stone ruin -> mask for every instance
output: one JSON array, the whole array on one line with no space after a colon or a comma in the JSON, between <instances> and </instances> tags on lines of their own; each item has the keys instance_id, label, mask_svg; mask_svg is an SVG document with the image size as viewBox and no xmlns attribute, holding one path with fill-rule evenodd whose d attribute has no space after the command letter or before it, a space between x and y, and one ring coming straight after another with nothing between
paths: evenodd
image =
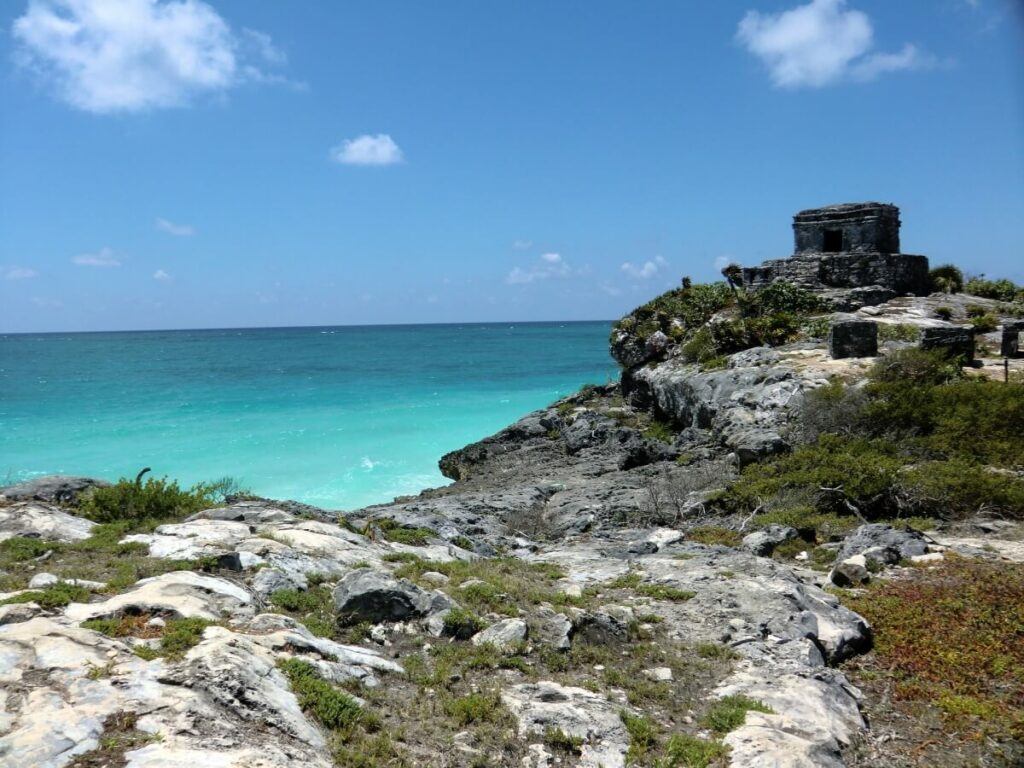
<instances>
[{"instance_id":1,"label":"stone ruin","mask_svg":"<svg viewBox=\"0 0 1024 768\"><path fill-rule=\"evenodd\" d=\"M1021 334L1024 333L1024 320L1020 321L1008 322L1004 324L1001 340L1001 348L1000 352L1001 356L1008 358L1014 358L1020 355L1020 342Z\"/></svg>"},{"instance_id":2,"label":"stone ruin","mask_svg":"<svg viewBox=\"0 0 1024 768\"><path fill-rule=\"evenodd\" d=\"M927 256L900 253L899 210L895 205L867 202L835 205L802 211L796 214L793 221L795 248L794 254L787 258L764 261L760 266L741 268L744 287L757 289L781 279L824 294L838 311L850 311L865 306L879 304L901 295L909 294L921 296L930 294L929 266Z\"/></svg>"}]
</instances>

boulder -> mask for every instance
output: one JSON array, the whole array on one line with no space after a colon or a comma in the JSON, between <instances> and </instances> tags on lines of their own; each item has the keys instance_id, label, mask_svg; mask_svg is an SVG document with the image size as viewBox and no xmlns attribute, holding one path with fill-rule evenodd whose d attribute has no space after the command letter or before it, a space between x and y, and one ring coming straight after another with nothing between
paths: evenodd
<instances>
[{"instance_id":1,"label":"boulder","mask_svg":"<svg viewBox=\"0 0 1024 768\"><path fill-rule=\"evenodd\" d=\"M830 581L837 586L842 587L856 586L870 581L870 573L867 568L867 562L864 555L855 555L842 561L835 565L829 575Z\"/></svg>"},{"instance_id":2,"label":"boulder","mask_svg":"<svg viewBox=\"0 0 1024 768\"><path fill-rule=\"evenodd\" d=\"M929 327L921 328L918 346L922 349L926 350L943 349L949 354L962 357L968 363L973 362L975 355L975 332L972 326L945 326L943 327Z\"/></svg>"},{"instance_id":3,"label":"boulder","mask_svg":"<svg viewBox=\"0 0 1024 768\"><path fill-rule=\"evenodd\" d=\"M474 635L470 641L475 645L491 644L500 649L512 647L524 641L528 633L527 624L523 619L511 618L499 621Z\"/></svg>"},{"instance_id":4,"label":"boulder","mask_svg":"<svg viewBox=\"0 0 1024 768\"><path fill-rule=\"evenodd\" d=\"M760 556L770 556L777 546L798 536L797 530L792 527L772 524L765 528L751 533L744 537L742 541L742 546L753 554Z\"/></svg>"},{"instance_id":5,"label":"boulder","mask_svg":"<svg viewBox=\"0 0 1024 768\"><path fill-rule=\"evenodd\" d=\"M572 620L564 613L558 613L548 607L542 607L530 620L530 636L535 640L559 650L568 650L571 646L571 640L574 630Z\"/></svg>"},{"instance_id":6,"label":"boulder","mask_svg":"<svg viewBox=\"0 0 1024 768\"><path fill-rule=\"evenodd\" d=\"M0 488L0 496L10 501L39 501L63 504L75 504L81 494L96 487L105 487L111 485L107 481L92 478L57 475L49 475Z\"/></svg>"},{"instance_id":7,"label":"boulder","mask_svg":"<svg viewBox=\"0 0 1024 768\"><path fill-rule=\"evenodd\" d=\"M874 523L862 525L845 538L837 554L837 561L843 561L855 555L863 555L869 561L884 565L893 565L902 560L925 554L928 550L928 542L920 532L910 529L898 529L885 524Z\"/></svg>"},{"instance_id":8,"label":"boulder","mask_svg":"<svg viewBox=\"0 0 1024 768\"><path fill-rule=\"evenodd\" d=\"M189 571L176 571L141 580L128 591L114 596L104 601L92 603L71 603L64 612L70 621L79 622L94 618L102 618L139 613L170 614L187 618L199 618L215 621L231 615L251 613L251 596L244 588L226 580Z\"/></svg>"},{"instance_id":9,"label":"boulder","mask_svg":"<svg viewBox=\"0 0 1024 768\"><path fill-rule=\"evenodd\" d=\"M345 621L367 621L374 622L403 620L422 617L450 606L441 604L438 594L428 593L406 579L397 579L390 574L366 568L361 568L347 574L339 583L333 593L335 613Z\"/></svg>"},{"instance_id":10,"label":"boulder","mask_svg":"<svg viewBox=\"0 0 1024 768\"><path fill-rule=\"evenodd\" d=\"M74 542L88 538L95 523L80 517L72 515L48 503L30 501L18 503L0 509L0 541L15 537L29 537L66 542Z\"/></svg>"},{"instance_id":11,"label":"boulder","mask_svg":"<svg viewBox=\"0 0 1024 768\"><path fill-rule=\"evenodd\" d=\"M263 568L257 572L252 581L251 586L254 592L265 600L275 591L286 589L304 590L308 588L308 582L304 574L288 572L278 568Z\"/></svg>"},{"instance_id":12,"label":"boulder","mask_svg":"<svg viewBox=\"0 0 1024 768\"><path fill-rule=\"evenodd\" d=\"M502 691L501 699L517 719L519 735L524 738L542 738L548 731L557 730L582 740L581 753L574 765L589 768L622 768L625 764L625 756L630 740L620 715L622 706L607 699L604 695L580 688L565 686L549 681L516 685Z\"/></svg>"},{"instance_id":13,"label":"boulder","mask_svg":"<svg viewBox=\"0 0 1024 768\"><path fill-rule=\"evenodd\" d=\"M844 319L835 321L831 324L828 341L830 356L834 359L839 359L855 357L876 357L878 352L878 330L876 322L861 320Z\"/></svg>"}]
</instances>

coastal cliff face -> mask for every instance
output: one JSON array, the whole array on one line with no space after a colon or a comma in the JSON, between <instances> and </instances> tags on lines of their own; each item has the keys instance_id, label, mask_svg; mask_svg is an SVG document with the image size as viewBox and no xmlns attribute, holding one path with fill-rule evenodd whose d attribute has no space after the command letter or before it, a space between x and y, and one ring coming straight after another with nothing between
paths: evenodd
<instances>
[{"instance_id":1,"label":"coastal cliff face","mask_svg":"<svg viewBox=\"0 0 1024 768\"><path fill-rule=\"evenodd\" d=\"M880 508L891 480L893 505L929 503L907 480L916 469L870 441L872 487L860 496L853 478L829 487L803 463L814 488L779 482L814 444L836 451L829 428L807 414L829 412L844 430L884 385L879 360L900 360L920 326L944 326L935 308L950 305L955 321L979 304L1001 323L1013 322L999 302L943 296L897 299L859 312L887 327L880 358L831 359L825 338L832 314L802 294L787 294L798 311L762 305L741 314L724 286L702 293L698 311L685 293L657 306L681 311L630 316L613 333L612 348L624 367L621 384L587 388L439 461L452 485L341 515L289 502L230 495L189 514L148 521L95 522L92 482L62 478L4 489L0 510L0 554L6 591L0 599L0 763L11 766L534 766L823 766L1012 764L1024 754L1002 699L981 699L993 728L980 740L958 740L940 711L908 724L869 660L888 658L888 624L873 626L856 608L874 609L872 583L927 589L933 575L947 585L964 562L1000 570L1012 635L1024 559L1015 489L1024 479L997 457L1014 452L1012 438L980 459L1005 485L1003 496L956 519L931 519L922 534ZM996 360L983 354L971 377L1002 376ZM1018 645L999 648L1012 667Z\"/></svg>"}]
</instances>

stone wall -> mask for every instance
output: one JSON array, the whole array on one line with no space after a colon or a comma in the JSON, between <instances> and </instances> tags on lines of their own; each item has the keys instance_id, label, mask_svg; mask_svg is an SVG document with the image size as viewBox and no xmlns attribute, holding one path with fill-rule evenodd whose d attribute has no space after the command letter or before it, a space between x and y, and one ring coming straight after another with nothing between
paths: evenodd
<instances>
[{"instance_id":1,"label":"stone wall","mask_svg":"<svg viewBox=\"0 0 1024 768\"><path fill-rule=\"evenodd\" d=\"M795 254L833 252L864 253L900 253L899 231L900 227L899 210L895 205L869 202L837 205L802 211L795 215L793 223L795 243Z\"/></svg>"},{"instance_id":2,"label":"stone wall","mask_svg":"<svg viewBox=\"0 0 1024 768\"><path fill-rule=\"evenodd\" d=\"M879 286L889 289L898 295L904 294L925 295L930 294L929 268L927 256L893 253L836 253L832 254L799 254L790 258L765 261L758 267L743 267L743 282L746 287L759 288L777 280L785 280L811 289L832 288L854 288L868 286Z\"/></svg>"}]
</instances>

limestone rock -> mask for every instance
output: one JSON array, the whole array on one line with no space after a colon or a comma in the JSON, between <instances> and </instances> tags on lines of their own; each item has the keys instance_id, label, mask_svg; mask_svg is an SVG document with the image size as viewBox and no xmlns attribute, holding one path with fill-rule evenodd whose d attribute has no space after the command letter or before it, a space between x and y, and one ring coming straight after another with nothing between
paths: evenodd
<instances>
[{"instance_id":1,"label":"limestone rock","mask_svg":"<svg viewBox=\"0 0 1024 768\"><path fill-rule=\"evenodd\" d=\"M760 556L770 556L777 546L798 536L797 530L791 527L773 524L765 528L751 533L745 536L742 541L742 546L753 554Z\"/></svg>"},{"instance_id":2,"label":"limestone rock","mask_svg":"<svg viewBox=\"0 0 1024 768\"><path fill-rule=\"evenodd\" d=\"M199 574L189 571L176 571L141 580L129 591L114 596L104 601L92 603L73 603L66 608L65 614L70 621L81 622L92 618L117 616L126 613L168 613L178 616L218 620L226 616L251 612L251 595L239 586L223 579Z\"/></svg>"},{"instance_id":3,"label":"limestone rock","mask_svg":"<svg viewBox=\"0 0 1024 768\"><path fill-rule=\"evenodd\" d=\"M512 647L526 639L528 630L526 622L521 619L511 618L499 621L474 635L470 641L475 645L491 644L500 649Z\"/></svg>"},{"instance_id":4,"label":"limestone rock","mask_svg":"<svg viewBox=\"0 0 1024 768\"><path fill-rule=\"evenodd\" d=\"M48 503L29 501L14 504L0 509L0 541L19 536L66 542L74 542L88 538L95 523L80 517L72 515Z\"/></svg>"},{"instance_id":5,"label":"limestone rock","mask_svg":"<svg viewBox=\"0 0 1024 768\"><path fill-rule=\"evenodd\" d=\"M867 560L886 565L896 564L902 559L907 559L928 553L928 543L922 533L911 529L898 529L884 524L873 523L862 525L847 536L837 554L837 561L843 561L855 555L863 554Z\"/></svg>"},{"instance_id":6,"label":"limestone rock","mask_svg":"<svg viewBox=\"0 0 1024 768\"><path fill-rule=\"evenodd\" d=\"M406 579L399 580L387 573L362 568L351 572L342 579L334 591L335 614L348 620L377 622L382 621L400 621L424 616L441 608L435 602L435 596L421 589Z\"/></svg>"},{"instance_id":7,"label":"limestone rock","mask_svg":"<svg viewBox=\"0 0 1024 768\"><path fill-rule=\"evenodd\" d=\"M621 707L609 701L602 695L580 688L563 686L551 681L520 684L502 691L502 700L516 718L520 737L541 737L548 729L556 729L583 740L580 756L577 765L588 768L622 768L625 764L625 756L629 743L629 737L619 715Z\"/></svg>"}]
</instances>

